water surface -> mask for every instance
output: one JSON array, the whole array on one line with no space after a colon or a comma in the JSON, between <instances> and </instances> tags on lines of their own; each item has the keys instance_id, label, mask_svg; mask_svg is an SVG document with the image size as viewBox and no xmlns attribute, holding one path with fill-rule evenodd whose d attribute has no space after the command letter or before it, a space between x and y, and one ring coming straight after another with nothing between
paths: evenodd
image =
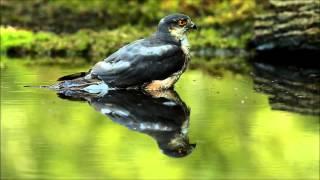
<instances>
[{"instance_id":1,"label":"water surface","mask_svg":"<svg viewBox=\"0 0 320 180\"><path fill-rule=\"evenodd\" d=\"M264 76L263 73L255 76L234 74L226 71L221 77L213 77L199 70L188 70L182 77L176 86L176 90L179 100L162 99L159 106L157 98L141 95L141 101L145 100L149 108L139 108L139 98L134 98L134 101L127 98L127 106L123 106L122 116L126 116L125 111L137 118L134 122L139 124L128 126L130 118L121 121L102 113L101 109L104 105L121 106L116 102L110 102L110 98L103 100L74 99L72 101L58 97L55 92L46 89L24 88L23 85L53 84L58 76L86 69L86 67L74 68L59 66L35 66L25 65L23 61L8 61L1 74L1 179L8 179L151 179L225 179L264 179L268 178L287 179L319 179L319 112L317 92L312 82L298 86L288 86L280 81L278 76ZM197 144L185 157L175 158L165 154L158 144L154 134L137 129L142 121L154 125L159 122L164 122L160 125L172 128L174 133L184 133L189 144ZM162 105L178 107L177 111L161 109ZM160 110L154 113L151 108L155 107ZM190 115L186 113L180 116L182 112L186 112L190 108ZM128 96L122 94L119 98ZM288 96L281 95L282 92ZM169 123L176 120L174 124Z\"/></svg>"}]
</instances>

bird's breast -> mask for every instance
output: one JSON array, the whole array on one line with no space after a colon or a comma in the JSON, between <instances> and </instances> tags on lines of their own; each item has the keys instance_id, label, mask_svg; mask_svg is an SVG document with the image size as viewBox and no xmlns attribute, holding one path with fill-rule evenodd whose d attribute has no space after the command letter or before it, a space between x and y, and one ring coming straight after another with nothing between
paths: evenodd
<instances>
[{"instance_id":1,"label":"bird's breast","mask_svg":"<svg viewBox=\"0 0 320 180\"><path fill-rule=\"evenodd\" d=\"M161 80L154 80L149 83L144 84L144 89L148 91L153 91L158 90L169 89L173 87L175 83L179 80L180 77L186 69L188 65L189 61L189 57L186 55L184 59L184 62L182 67L181 68L181 69L174 73L170 76L165 79Z\"/></svg>"}]
</instances>

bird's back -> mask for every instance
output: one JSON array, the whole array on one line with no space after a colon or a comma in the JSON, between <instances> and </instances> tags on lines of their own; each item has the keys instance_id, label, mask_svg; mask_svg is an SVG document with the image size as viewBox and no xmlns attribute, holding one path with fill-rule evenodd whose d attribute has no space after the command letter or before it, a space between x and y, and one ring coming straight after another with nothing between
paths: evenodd
<instances>
[{"instance_id":1,"label":"bird's back","mask_svg":"<svg viewBox=\"0 0 320 180\"><path fill-rule=\"evenodd\" d=\"M182 69L185 63L185 56L180 47L174 44L163 41L154 37L138 40L121 48L117 51L102 61L97 63L91 70L91 75L102 80L110 86L119 87L139 86L145 83L150 82L153 80L162 80Z\"/></svg>"}]
</instances>

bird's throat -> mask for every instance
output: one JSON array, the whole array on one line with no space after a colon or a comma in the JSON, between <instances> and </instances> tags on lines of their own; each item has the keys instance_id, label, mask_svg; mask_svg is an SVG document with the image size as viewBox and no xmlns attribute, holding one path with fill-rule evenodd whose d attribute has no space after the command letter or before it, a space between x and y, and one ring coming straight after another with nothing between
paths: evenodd
<instances>
[{"instance_id":1,"label":"bird's throat","mask_svg":"<svg viewBox=\"0 0 320 180\"><path fill-rule=\"evenodd\" d=\"M181 48L186 55L189 56L190 54L190 45L186 35L184 35L180 41L181 43Z\"/></svg>"}]
</instances>

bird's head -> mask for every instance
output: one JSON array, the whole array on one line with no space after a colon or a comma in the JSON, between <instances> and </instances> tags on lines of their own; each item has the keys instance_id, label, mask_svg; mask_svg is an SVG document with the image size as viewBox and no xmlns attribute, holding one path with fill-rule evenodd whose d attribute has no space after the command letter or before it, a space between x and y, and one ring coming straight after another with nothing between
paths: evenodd
<instances>
[{"instance_id":1,"label":"bird's head","mask_svg":"<svg viewBox=\"0 0 320 180\"><path fill-rule=\"evenodd\" d=\"M171 157L177 158L184 157L192 153L196 146L196 144L190 143L189 140L188 135L183 133L177 133L179 134L174 134L167 142L163 141L164 142L158 142L158 145L162 152L163 153L168 156Z\"/></svg>"},{"instance_id":2,"label":"bird's head","mask_svg":"<svg viewBox=\"0 0 320 180\"><path fill-rule=\"evenodd\" d=\"M197 26L192 22L190 17L186 15L175 13L177 14L173 14L166 16L160 20L159 24L158 25L158 29L157 33L169 34L172 37L179 41L186 37L186 33L190 31L191 30L197 29Z\"/></svg>"}]
</instances>

